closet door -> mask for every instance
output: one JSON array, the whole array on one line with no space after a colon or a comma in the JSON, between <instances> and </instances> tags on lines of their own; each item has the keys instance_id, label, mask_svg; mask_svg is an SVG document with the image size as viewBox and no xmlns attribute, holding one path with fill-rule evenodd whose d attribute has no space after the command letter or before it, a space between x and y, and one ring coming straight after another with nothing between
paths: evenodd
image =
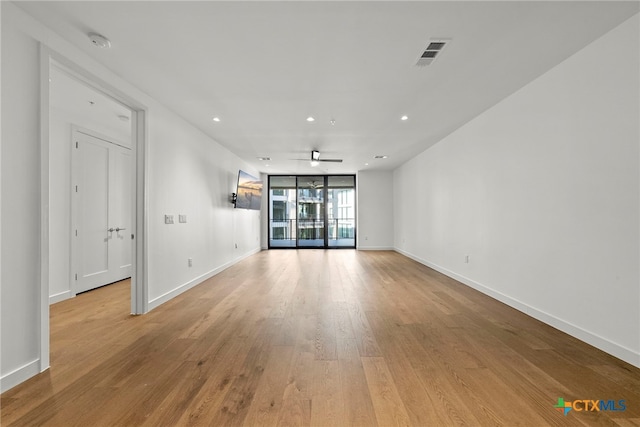
<instances>
[{"instance_id":1,"label":"closet door","mask_svg":"<svg viewBox=\"0 0 640 427\"><path fill-rule=\"evenodd\" d=\"M131 224L131 154L129 149L99 138L76 131L74 135L73 176L74 185L72 238L75 287L76 294L127 278L131 276L132 241L130 236Z\"/></svg>"}]
</instances>

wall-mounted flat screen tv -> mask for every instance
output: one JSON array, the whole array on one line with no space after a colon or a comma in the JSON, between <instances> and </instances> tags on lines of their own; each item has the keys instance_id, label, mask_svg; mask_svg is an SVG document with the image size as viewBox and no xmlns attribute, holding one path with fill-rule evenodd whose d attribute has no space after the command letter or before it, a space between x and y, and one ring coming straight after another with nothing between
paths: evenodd
<instances>
[{"instance_id":1,"label":"wall-mounted flat screen tv","mask_svg":"<svg viewBox=\"0 0 640 427\"><path fill-rule=\"evenodd\" d=\"M259 179L241 170L240 170L238 175L237 192L235 207L238 208L256 210L260 210L263 184Z\"/></svg>"}]
</instances>

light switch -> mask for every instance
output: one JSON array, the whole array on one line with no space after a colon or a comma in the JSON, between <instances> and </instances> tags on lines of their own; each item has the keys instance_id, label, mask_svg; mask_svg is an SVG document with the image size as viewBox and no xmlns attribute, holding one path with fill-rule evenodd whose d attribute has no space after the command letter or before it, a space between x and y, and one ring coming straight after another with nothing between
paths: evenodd
<instances>
[{"instance_id":1,"label":"light switch","mask_svg":"<svg viewBox=\"0 0 640 427\"><path fill-rule=\"evenodd\" d=\"M172 215L165 215L165 224L174 224L174 216Z\"/></svg>"},{"instance_id":2,"label":"light switch","mask_svg":"<svg viewBox=\"0 0 640 427\"><path fill-rule=\"evenodd\" d=\"M180 214L179 217L179 223L186 223L187 221L187 216L184 214Z\"/></svg>"}]
</instances>

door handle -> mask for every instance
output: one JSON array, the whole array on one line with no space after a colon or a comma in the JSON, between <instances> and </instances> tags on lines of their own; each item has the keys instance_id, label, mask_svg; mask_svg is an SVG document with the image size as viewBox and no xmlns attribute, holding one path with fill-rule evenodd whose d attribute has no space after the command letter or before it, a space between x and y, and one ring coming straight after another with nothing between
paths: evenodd
<instances>
[{"instance_id":1,"label":"door handle","mask_svg":"<svg viewBox=\"0 0 640 427\"><path fill-rule=\"evenodd\" d=\"M109 228L107 231L111 233L112 232L117 230L114 230L114 228Z\"/></svg>"},{"instance_id":2,"label":"door handle","mask_svg":"<svg viewBox=\"0 0 640 427\"><path fill-rule=\"evenodd\" d=\"M127 229L125 228L120 228L118 227L114 230L117 232L122 231Z\"/></svg>"}]
</instances>

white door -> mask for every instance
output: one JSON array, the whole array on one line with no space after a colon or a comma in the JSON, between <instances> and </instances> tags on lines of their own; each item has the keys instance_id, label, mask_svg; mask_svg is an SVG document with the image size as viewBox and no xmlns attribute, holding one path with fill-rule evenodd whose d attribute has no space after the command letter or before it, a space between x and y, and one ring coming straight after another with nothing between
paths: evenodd
<instances>
[{"instance_id":1,"label":"white door","mask_svg":"<svg viewBox=\"0 0 640 427\"><path fill-rule=\"evenodd\" d=\"M73 142L73 172L74 212L72 236L73 242L73 254L75 294L131 277L131 265L132 247L131 230L132 202L131 183L132 161L130 149L75 130Z\"/></svg>"}]
</instances>

